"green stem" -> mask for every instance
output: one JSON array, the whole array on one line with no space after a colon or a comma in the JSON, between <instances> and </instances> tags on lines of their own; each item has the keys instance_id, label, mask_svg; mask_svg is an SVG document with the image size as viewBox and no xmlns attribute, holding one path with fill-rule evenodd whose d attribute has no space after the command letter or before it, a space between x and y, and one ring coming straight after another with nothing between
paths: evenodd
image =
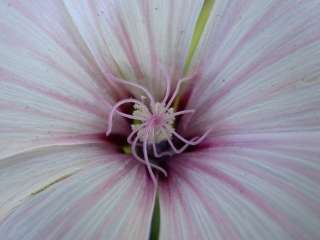
<instances>
[{"instance_id":1,"label":"green stem","mask_svg":"<svg viewBox=\"0 0 320 240\"><path fill-rule=\"evenodd\" d=\"M156 197L155 204L153 212L152 223L151 223L150 240L157 240L159 239L160 229L160 206L158 194Z\"/></svg>"},{"instance_id":2,"label":"green stem","mask_svg":"<svg viewBox=\"0 0 320 240\"><path fill-rule=\"evenodd\" d=\"M204 2L196 23L188 55L184 68L184 73L187 73L190 67L192 60L193 57L198 46L207 23L211 12L212 11L215 0L204 0ZM149 240L159 240L160 230L160 206L159 197L157 194L156 198L153 213L151 227L150 235ZM178 101L174 103L178 105Z\"/></svg>"},{"instance_id":3,"label":"green stem","mask_svg":"<svg viewBox=\"0 0 320 240\"><path fill-rule=\"evenodd\" d=\"M215 0L205 0L196 23L191 43L187 59L184 68L185 75L188 71L190 67L192 60L200 41L206 25L208 21L211 11L212 11Z\"/></svg>"}]
</instances>

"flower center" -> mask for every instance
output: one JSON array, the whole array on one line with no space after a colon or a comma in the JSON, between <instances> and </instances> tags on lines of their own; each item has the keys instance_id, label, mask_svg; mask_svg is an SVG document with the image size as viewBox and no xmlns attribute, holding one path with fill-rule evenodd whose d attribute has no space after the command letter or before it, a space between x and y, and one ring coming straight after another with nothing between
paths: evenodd
<instances>
[{"instance_id":1,"label":"flower center","mask_svg":"<svg viewBox=\"0 0 320 240\"><path fill-rule=\"evenodd\" d=\"M172 137L172 133L174 130L173 126L175 119L174 108L168 108L162 103L158 102L150 106L150 110L146 105L138 104L134 104L134 110L132 115L137 117L140 121L137 123L131 125L133 132L137 131L137 137L142 143L146 137L149 144L157 144L167 139Z\"/></svg>"},{"instance_id":2,"label":"flower center","mask_svg":"<svg viewBox=\"0 0 320 240\"><path fill-rule=\"evenodd\" d=\"M106 133L108 135L111 133L113 116L116 113L125 118L127 118L134 121L131 125L132 132L128 135L127 140L131 147L131 152L135 159L146 165L151 178L156 185L157 180L154 170L158 170L167 177L167 174L165 170L157 164L155 160L167 156L171 156L175 154L179 154L186 150L187 147L191 145L197 145L206 137L210 130L206 131L202 136L193 138L189 141L175 131L175 121L177 116L188 114L192 114L196 111L192 110L175 111L172 105L179 92L182 83L193 78L194 77L180 79L177 83L176 87L170 98L170 77L166 76L167 87L165 96L161 102L156 102L151 93L142 86L131 82L120 79L112 75L113 76L109 76L113 81L131 86L142 90L145 94L140 100L132 98L128 98L120 101L115 104L110 112L109 119L108 129ZM133 111L131 115L120 111L117 109L124 104L133 104ZM164 150L160 147L162 143L168 144L168 148ZM174 143L173 138L181 143L179 149Z\"/></svg>"}]
</instances>

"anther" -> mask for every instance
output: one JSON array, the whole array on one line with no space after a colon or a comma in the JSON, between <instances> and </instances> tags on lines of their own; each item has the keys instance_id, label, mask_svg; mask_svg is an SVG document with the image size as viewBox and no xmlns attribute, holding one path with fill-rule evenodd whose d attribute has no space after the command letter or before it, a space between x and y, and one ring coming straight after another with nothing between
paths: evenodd
<instances>
[{"instance_id":1,"label":"anther","mask_svg":"<svg viewBox=\"0 0 320 240\"><path fill-rule=\"evenodd\" d=\"M132 131L127 138L127 142L131 145L131 151L135 159L146 165L147 169L152 180L157 185L157 179L154 170L156 169L167 177L167 172L161 167L155 164L151 158L160 158L164 156L170 156L174 154L178 154L186 150L187 147L191 145L197 145L207 136L210 130L206 131L202 136L193 138L189 141L175 131L174 124L177 116L188 114L194 114L195 110L186 110L175 112L171 106L178 95L182 84L191 78L184 78L179 80L171 97L169 100L171 80L169 74L165 74L166 86L166 92L162 102L156 102L150 92L144 87L134 83L120 79L114 76L109 77L116 82L130 86L141 90L147 96L149 101L146 101L146 97L142 95L141 100L130 98L119 101L113 107L110 113L108 123L108 128L106 134L109 135L112 130L112 123L113 115L116 113L123 117L137 121L131 125ZM133 110L132 114L123 113L117 109L124 104L133 104ZM157 144L167 141L172 151L164 151L159 153L157 149ZM178 149L174 144L172 140L173 136L185 144L182 147ZM139 146L142 152L142 156L139 156L137 149ZM152 148L153 154L152 154L147 151Z\"/></svg>"}]
</instances>

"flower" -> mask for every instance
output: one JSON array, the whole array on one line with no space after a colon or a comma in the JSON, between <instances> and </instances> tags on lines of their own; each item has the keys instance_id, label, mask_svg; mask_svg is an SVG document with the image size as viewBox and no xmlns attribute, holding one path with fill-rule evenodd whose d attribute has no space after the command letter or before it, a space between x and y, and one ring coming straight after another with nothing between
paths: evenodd
<instances>
[{"instance_id":1,"label":"flower","mask_svg":"<svg viewBox=\"0 0 320 240\"><path fill-rule=\"evenodd\" d=\"M0 239L149 239L153 211L157 201L160 207L160 239L299 239L315 240L320 238L320 163L320 5L319 1L281 0L260 1L256 0L173 0L94 0L42 1L2 0L0 7Z\"/></svg>"}]
</instances>

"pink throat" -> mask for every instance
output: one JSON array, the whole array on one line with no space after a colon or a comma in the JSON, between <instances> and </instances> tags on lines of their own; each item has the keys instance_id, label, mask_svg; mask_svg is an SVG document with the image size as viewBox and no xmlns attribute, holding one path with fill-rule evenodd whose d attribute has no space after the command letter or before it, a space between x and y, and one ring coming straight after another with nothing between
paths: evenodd
<instances>
[{"instance_id":1,"label":"pink throat","mask_svg":"<svg viewBox=\"0 0 320 240\"><path fill-rule=\"evenodd\" d=\"M132 98L128 98L121 100L114 105L110 113L108 121L108 128L106 133L107 137L112 131L113 119L114 114L116 113L125 118L133 120L133 124L131 125L132 131L127 137L127 141L131 146L131 152L134 158L135 159L145 165L154 184L157 184L157 179L155 171L161 172L164 176L168 176L166 170L159 166L152 160L166 156L171 156L175 154L179 154L186 150L188 146L198 144L209 134L210 130L207 130L202 136L198 136L188 140L175 131L175 121L177 116L188 114L193 114L195 110L186 110L175 112L173 107L171 107L179 93L182 83L183 83L193 78L194 76L183 78L178 81L175 89L170 98L170 91L171 79L168 74L165 74L166 86L166 92L162 102L156 102L153 96L147 89L140 85L135 83L118 78L112 75L109 76L114 82L140 89L144 94L140 100ZM133 104L134 111L130 114L125 113L118 110L123 104ZM158 150L158 144L163 142L167 142L170 147L169 150L164 151ZM177 148L171 139L174 137L183 144L181 148ZM139 148L141 152L137 152Z\"/></svg>"}]
</instances>

